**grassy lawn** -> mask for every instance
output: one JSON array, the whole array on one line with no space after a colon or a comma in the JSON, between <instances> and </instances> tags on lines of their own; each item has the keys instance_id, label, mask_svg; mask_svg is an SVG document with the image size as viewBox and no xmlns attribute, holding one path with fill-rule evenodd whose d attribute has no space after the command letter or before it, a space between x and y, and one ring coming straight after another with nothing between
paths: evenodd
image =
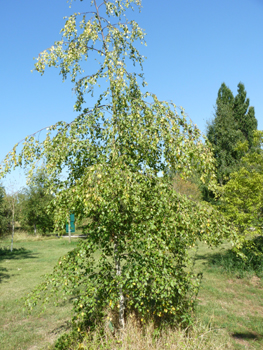
<instances>
[{"instance_id":1,"label":"grassy lawn","mask_svg":"<svg viewBox=\"0 0 263 350\"><path fill-rule=\"evenodd\" d=\"M255 276L248 276L242 279L238 279L228 275L219 273L218 269L209 266L208 262L212 255L219 251L224 252L227 245L224 245L220 248L212 250L201 244L197 253L197 271L203 270L203 279L201 288L198 296L199 304L197 310L197 317L205 323L211 323L213 327L223 330L226 334L230 336L231 346L234 349L263 349L263 285L262 280Z\"/></svg>"},{"instance_id":2,"label":"grassy lawn","mask_svg":"<svg viewBox=\"0 0 263 350\"><path fill-rule=\"evenodd\" d=\"M46 349L58 338L59 334L67 329L67 322L71 317L71 308L69 304L62 304L57 309L51 304L43 314L39 310L35 310L29 317L22 311L23 305L20 298L24 296L36 285L41 281L41 275L51 272L59 257L75 247L77 241L73 239L71 245L65 237L60 239L28 240L15 241L13 254L6 250L0 249L0 308L1 312L0 323L0 349L10 350L27 349ZM263 349L263 285L261 280L254 276L249 276L243 279L237 279L227 275L219 273L218 269L212 268L207 265L209 257L222 249L223 252L226 246L213 250L204 245L200 245L196 257L196 271L203 271L204 277L198 298L197 317L204 324L211 324L214 332L219 334L226 346L221 349ZM4 240L0 242L0 248L9 248L9 241Z\"/></svg>"},{"instance_id":3,"label":"grassy lawn","mask_svg":"<svg viewBox=\"0 0 263 350\"><path fill-rule=\"evenodd\" d=\"M10 350L47 348L48 344L53 342L58 336L67 326L67 322L71 317L71 309L70 305L64 304L58 309L51 304L44 313L40 313L40 309L36 310L28 317L23 311L23 302L19 299L25 296L28 292L42 280L42 275L51 272L59 257L63 255L68 251L76 246L76 239L70 244L65 237L60 239L51 239L31 241L18 241L14 243L14 249L12 254L7 250L0 249L0 310L1 314L0 321L0 349ZM0 242L0 248L10 248L10 242L6 240Z\"/></svg>"}]
</instances>

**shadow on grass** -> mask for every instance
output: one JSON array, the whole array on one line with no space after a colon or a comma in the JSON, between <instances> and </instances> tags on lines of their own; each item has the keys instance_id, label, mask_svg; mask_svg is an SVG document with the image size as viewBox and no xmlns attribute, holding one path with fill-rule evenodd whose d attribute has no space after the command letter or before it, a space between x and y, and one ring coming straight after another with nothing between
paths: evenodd
<instances>
[{"instance_id":1,"label":"shadow on grass","mask_svg":"<svg viewBox=\"0 0 263 350\"><path fill-rule=\"evenodd\" d=\"M10 275L6 273L7 271L7 269L2 267L0 267L0 283L5 279L9 279L10 277Z\"/></svg>"},{"instance_id":2,"label":"shadow on grass","mask_svg":"<svg viewBox=\"0 0 263 350\"><path fill-rule=\"evenodd\" d=\"M217 270L239 278L243 278L249 275L255 275L261 279L263 276L263 236L259 236L250 241L245 242L239 252L240 253L236 253L234 249L229 249L218 252L205 254L199 254L198 250L194 258L197 261L202 261L202 264Z\"/></svg>"},{"instance_id":3,"label":"shadow on grass","mask_svg":"<svg viewBox=\"0 0 263 350\"><path fill-rule=\"evenodd\" d=\"M262 335L258 335L250 332L237 332L232 334L232 337L236 339L251 340L261 340L263 338Z\"/></svg>"},{"instance_id":4,"label":"shadow on grass","mask_svg":"<svg viewBox=\"0 0 263 350\"><path fill-rule=\"evenodd\" d=\"M205 260L204 264L205 263L206 263L211 259L211 255L214 255L210 253L204 254L200 254L197 252L195 256L192 258L197 261L200 260Z\"/></svg>"},{"instance_id":5,"label":"shadow on grass","mask_svg":"<svg viewBox=\"0 0 263 350\"><path fill-rule=\"evenodd\" d=\"M70 330L72 325L70 321L65 321L63 324L53 329L50 333L51 334L57 334L55 335L59 334L64 333L69 330Z\"/></svg>"},{"instance_id":6,"label":"shadow on grass","mask_svg":"<svg viewBox=\"0 0 263 350\"><path fill-rule=\"evenodd\" d=\"M4 261L4 260L23 259L32 259L37 258L37 254L31 251L24 248L14 248L12 252L11 253L10 248L0 248L0 263ZM4 267L0 266L0 284L4 279L8 279L12 276L6 272L8 272L8 270Z\"/></svg>"},{"instance_id":7,"label":"shadow on grass","mask_svg":"<svg viewBox=\"0 0 263 350\"><path fill-rule=\"evenodd\" d=\"M198 250L192 258L194 262L194 263L198 263L198 265L201 265L205 267L214 267L214 263L213 265L214 260L220 260L222 256L223 256L225 252L224 251L220 252L200 253L199 254Z\"/></svg>"},{"instance_id":8,"label":"shadow on grass","mask_svg":"<svg viewBox=\"0 0 263 350\"><path fill-rule=\"evenodd\" d=\"M21 259L36 258L38 254L34 253L31 251L24 248L14 248L12 252L11 252L9 248L0 248L0 262L3 260Z\"/></svg>"}]
</instances>

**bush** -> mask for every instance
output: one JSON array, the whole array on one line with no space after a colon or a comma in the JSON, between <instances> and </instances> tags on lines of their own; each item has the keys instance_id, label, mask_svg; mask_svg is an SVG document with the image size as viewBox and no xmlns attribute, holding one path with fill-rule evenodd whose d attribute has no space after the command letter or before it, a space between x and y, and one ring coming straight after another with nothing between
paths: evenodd
<instances>
[{"instance_id":1,"label":"bush","mask_svg":"<svg viewBox=\"0 0 263 350\"><path fill-rule=\"evenodd\" d=\"M79 247L60 259L54 271L29 299L29 305L38 301L46 301L48 293L59 293L74 300L75 323L91 327L105 317L107 308L122 314L119 320L124 322L130 314L135 313L143 324L152 319L156 327L179 324L187 326L191 321L200 281L200 277L193 273L191 267L192 262L188 255L189 248L197 243L198 239L205 240L212 244L217 244L222 236L229 233L218 213L209 208L177 194L170 185L162 179L152 178L126 170L116 174L115 169L104 169L105 173L96 171L101 175L96 183L93 178L87 178L84 183L85 187L79 190L85 191L88 204L84 209L85 215L91 219L86 228L88 234L86 240L79 243ZM79 205L84 206L82 201L74 206L77 211Z\"/></svg>"}]
</instances>

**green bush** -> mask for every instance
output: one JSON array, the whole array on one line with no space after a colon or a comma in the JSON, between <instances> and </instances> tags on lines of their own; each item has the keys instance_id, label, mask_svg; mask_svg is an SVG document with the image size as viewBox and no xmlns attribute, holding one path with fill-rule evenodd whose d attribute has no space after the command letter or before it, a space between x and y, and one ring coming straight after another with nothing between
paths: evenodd
<instances>
[{"instance_id":1,"label":"green bush","mask_svg":"<svg viewBox=\"0 0 263 350\"><path fill-rule=\"evenodd\" d=\"M75 349L77 342L81 340L81 339L77 331L73 330L68 334L66 333L59 337L55 344L55 350L68 350Z\"/></svg>"},{"instance_id":2,"label":"green bush","mask_svg":"<svg viewBox=\"0 0 263 350\"><path fill-rule=\"evenodd\" d=\"M221 240L222 235L229 232L226 226L222 231L222 222L216 212L177 194L170 185L162 179L154 179L126 170L116 174L115 169L105 169L96 184L92 178L85 180L86 197L90 199L84 210L86 216L92 219L87 226L87 237L76 249L60 259L52 274L46 280L31 296L29 300L30 305L40 300L45 302L49 294L59 293L74 300L75 323L91 326L106 317L109 309L116 314L123 313L119 319L125 319L134 312L142 324L151 319L158 326L179 324L186 325L190 323L201 278L191 271L192 262L188 255L188 250L200 239L215 244ZM79 204L75 203L75 209L84 205L80 200Z\"/></svg>"}]
</instances>

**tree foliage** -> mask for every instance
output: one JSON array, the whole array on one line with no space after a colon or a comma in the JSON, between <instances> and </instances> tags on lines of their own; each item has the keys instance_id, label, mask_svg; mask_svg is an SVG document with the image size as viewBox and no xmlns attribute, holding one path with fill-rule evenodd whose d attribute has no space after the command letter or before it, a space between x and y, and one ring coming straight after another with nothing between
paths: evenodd
<instances>
[{"instance_id":1,"label":"tree foliage","mask_svg":"<svg viewBox=\"0 0 263 350\"><path fill-rule=\"evenodd\" d=\"M41 142L35 137L27 138L21 152L17 154L17 146L6 158L3 173L7 172L14 166L30 164L32 172L40 159L45 158L49 188L56 194L54 198L54 212L57 230L63 228L69 212L74 212L78 219L89 218L86 228L87 238L79 247L60 260L53 273L33 294L29 305L42 298L47 290L69 294L75 298L75 320L90 322L110 308L118 310L120 327L124 327L126 315L133 310L144 323L150 316L158 322L165 320L171 323L188 321L200 279L189 270L188 248L201 238L212 244L218 244L222 238L231 235L224 220L214 210L176 194L169 179L169 173L177 172L186 177L194 172L199 174L201 181L209 183L213 189L214 179L213 155L207 144L202 142L201 134L197 127L187 120L183 110L178 110L175 105L161 101L153 94L142 92L145 82L142 73L128 72L129 62L142 64L143 59L136 46L136 40L144 43L144 32L135 21L128 21L124 13L134 5L140 5L140 0L105 0L99 6L95 0L91 2L94 10L83 14L75 13L67 19L62 32L62 38L51 47L40 54L34 68L43 74L47 65L57 67L64 79L70 75L77 97L74 109L80 113L70 124L59 122L49 128L45 141ZM86 108L84 93L93 93L101 80L105 89L98 97L92 109ZM98 70L87 75L85 61L96 55L99 62ZM66 173L66 178L62 179L60 175Z\"/></svg>"},{"instance_id":2,"label":"tree foliage","mask_svg":"<svg viewBox=\"0 0 263 350\"><path fill-rule=\"evenodd\" d=\"M54 271L43 284L41 290L34 294L30 304L36 302L38 298L43 299L42 293L48 289L53 293L62 292L67 296L75 298L75 321L95 322L104 310L108 309L121 311L122 305L120 290L124 299L125 315L135 312L142 323L154 318L156 324L182 322L186 323L190 320L200 280L191 270L191 260L188 255L188 249L194 246L201 239L214 246L229 234L227 227L223 228L224 218L214 210L204 205L191 201L175 192L170 184L158 178L148 178L127 168L116 176L115 169L108 168L98 180L86 177L85 186L79 190L85 192L84 204L80 201L84 215L92 219L86 228L87 238L78 248L60 260ZM87 190L87 183L91 186Z\"/></svg>"},{"instance_id":3,"label":"tree foliage","mask_svg":"<svg viewBox=\"0 0 263 350\"><path fill-rule=\"evenodd\" d=\"M16 190L15 182L11 182L7 189L4 199L5 210L5 214L6 222L12 234L11 239L11 244L10 249L12 253L13 250L13 245L15 230L15 225L19 218L19 198L20 190Z\"/></svg>"},{"instance_id":4,"label":"tree foliage","mask_svg":"<svg viewBox=\"0 0 263 350\"><path fill-rule=\"evenodd\" d=\"M239 236L237 243L227 254L225 262L228 267L234 274L238 271L239 276L243 276L244 271L249 271L262 276L263 259L262 242L263 212L263 196L262 192L263 184L263 155L262 151L263 139L263 131L255 131L251 150L247 141L237 147L246 154L242 157L239 169L230 175L230 180L222 187L221 192L220 206L226 217L229 220L235 225Z\"/></svg>"},{"instance_id":5,"label":"tree foliage","mask_svg":"<svg viewBox=\"0 0 263 350\"><path fill-rule=\"evenodd\" d=\"M240 235L245 238L250 238L255 235L262 234L263 216L263 195L262 191L263 185L263 155L262 151L263 139L263 131L258 131L254 133L254 139L253 146L256 148L252 151L248 151L249 146L248 142L238 145L243 151L247 151L241 161L241 165L238 171L232 173L229 182L222 188L222 208L225 212L226 216L237 226Z\"/></svg>"},{"instance_id":6,"label":"tree foliage","mask_svg":"<svg viewBox=\"0 0 263 350\"><path fill-rule=\"evenodd\" d=\"M31 179L28 185L21 193L19 197L20 213L20 219L19 219L21 227L36 234L37 232L44 233L48 232L52 232L54 227L54 220L52 208L52 202L54 198L48 191L46 187L46 176L45 171L42 167Z\"/></svg>"},{"instance_id":7,"label":"tree foliage","mask_svg":"<svg viewBox=\"0 0 263 350\"><path fill-rule=\"evenodd\" d=\"M238 143L247 141L250 149L252 146L253 133L257 128L257 122L255 115L254 107L249 107L249 100L246 96L245 86L241 83L238 84L238 93L234 98L232 91L223 82L218 92L218 96L216 102L216 110L214 120L208 125L207 136L213 147L215 157L217 162L216 166L217 170L217 179L220 184L226 183L230 173L236 170L241 158L245 154L236 148Z\"/></svg>"},{"instance_id":8,"label":"tree foliage","mask_svg":"<svg viewBox=\"0 0 263 350\"><path fill-rule=\"evenodd\" d=\"M2 234L6 232L7 228L7 222L5 206L4 198L5 196L5 191L3 186L1 184L0 186L0 234Z\"/></svg>"},{"instance_id":9,"label":"tree foliage","mask_svg":"<svg viewBox=\"0 0 263 350\"><path fill-rule=\"evenodd\" d=\"M235 122L236 120L238 129L242 132L244 139L248 142L249 150L252 146L253 142L253 134L257 127L257 121L255 117L255 111L253 106L249 106L250 101L246 96L247 94L245 90L244 84L240 83L238 85L238 92L234 99L233 107Z\"/></svg>"}]
</instances>

